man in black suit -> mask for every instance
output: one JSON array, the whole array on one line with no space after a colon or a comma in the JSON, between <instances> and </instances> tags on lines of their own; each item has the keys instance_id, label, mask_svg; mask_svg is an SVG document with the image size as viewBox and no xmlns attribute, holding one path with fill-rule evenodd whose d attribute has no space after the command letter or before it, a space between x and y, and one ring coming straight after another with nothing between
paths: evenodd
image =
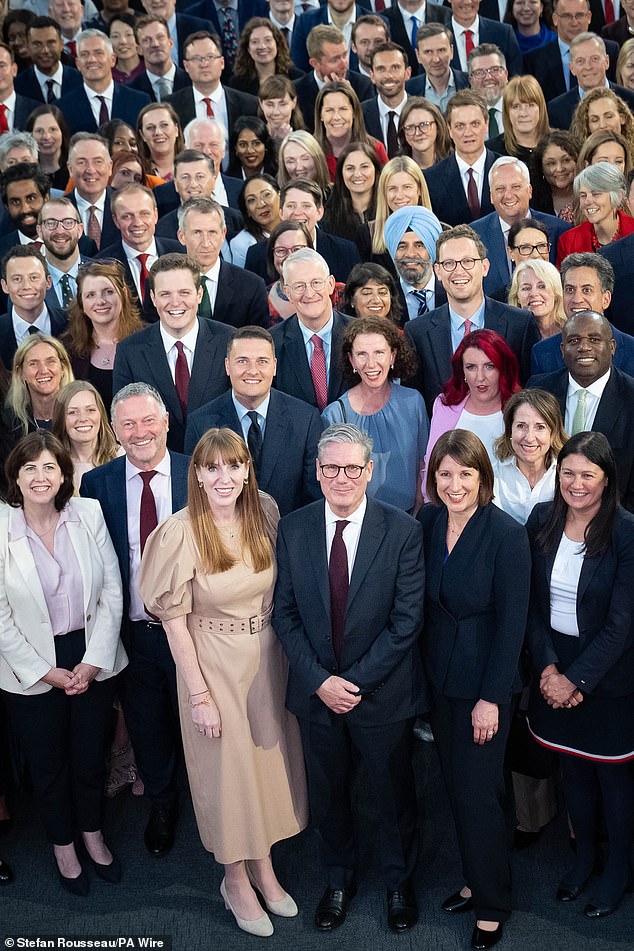
<instances>
[{"instance_id":1,"label":"man in black suit","mask_svg":"<svg viewBox=\"0 0 634 951\"><path fill-rule=\"evenodd\" d=\"M477 329L491 329L501 335L518 359L521 381L525 382L530 374L530 359L532 346L540 339L539 330L530 312L505 305L485 296L483 290L483 280L489 268L485 247L476 232L467 225L460 225L440 234L437 243L435 271L446 292L448 303L433 311L424 318L410 321L404 330L416 348L419 361L417 387L423 395L430 415L434 400L451 374L451 358L465 334Z\"/></svg>"},{"instance_id":2,"label":"man in black suit","mask_svg":"<svg viewBox=\"0 0 634 951\"><path fill-rule=\"evenodd\" d=\"M607 81L607 73L609 62L604 40L590 33L582 33L573 39L570 46L570 72L577 78L578 86L548 102L548 114L551 127L568 130L575 110L584 94L593 89L609 86L632 109L634 105L634 92Z\"/></svg>"},{"instance_id":3,"label":"man in black suit","mask_svg":"<svg viewBox=\"0 0 634 951\"><path fill-rule=\"evenodd\" d=\"M267 326L270 319L266 285L261 278L223 260L220 252L226 237L226 226L223 208L211 198L198 197L187 200L178 210L179 225L178 239L186 248L189 256L199 267L203 290L198 315L234 327L249 325Z\"/></svg>"},{"instance_id":4,"label":"man in black suit","mask_svg":"<svg viewBox=\"0 0 634 951\"><path fill-rule=\"evenodd\" d=\"M307 47L309 34L316 26L329 25L336 28L342 32L347 46L350 44L352 24L357 18L369 12L368 5L364 6L357 4L352 0L328 0L317 9L302 14L297 20L293 33L291 49L291 56L294 64L303 72L308 72L310 68L310 53ZM356 56L353 52L350 58L350 68L356 72L358 65Z\"/></svg>"},{"instance_id":5,"label":"man in black suit","mask_svg":"<svg viewBox=\"0 0 634 951\"><path fill-rule=\"evenodd\" d=\"M480 95L470 90L462 89L448 103L446 114L450 135L455 147L455 153L424 171L434 212L443 223L454 225L472 221L493 211L487 174L498 156L484 146L488 136L489 120L487 105Z\"/></svg>"},{"instance_id":6,"label":"man in black suit","mask_svg":"<svg viewBox=\"0 0 634 951\"><path fill-rule=\"evenodd\" d=\"M189 36L185 45L183 65L193 85L173 93L167 100L176 109L183 127L194 118L214 118L226 128L227 136L239 116L248 115L257 115L258 109L257 98L222 85L221 80L224 64L221 41L218 36L207 31L199 31Z\"/></svg>"},{"instance_id":7,"label":"man in black suit","mask_svg":"<svg viewBox=\"0 0 634 951\"><path fill-rule=\"evenodd\" d=\"M455 39L452 66L464 72L467 71L469 50L483 44L493 44L498 47L505 59L509 75L512 76L521 74L523 70L522 57L515 34L511 26L478 15L481 0L447 0L452 10L451 26Z\"/></svg>"},{"instance_id":8,"label":"man in black suit","mask_svg":"<svg viewBox=\"0 0 634 951\"><path fill-rule=\"evenodd\" d=\"M348 80L361 102L370 99L374 94L374 87L368 79L353 70L348 69L349 52L344 35L337 27L328 25L314 26L308 35L307 48L311 70L294 82L299 106L307 129L312 132L314 128L314 109L318 93L323 84L331 80Z\"/></svg>"},{"instance_id":9,"label":"man in black suit","mask_svg":"<svg viewBox=\"0 0 634 951\"><path fill-rule=\"evenodd\" d=\"M4 43L0 43L0 128L4 126L3 132L22 131L26 128L26 122L33 109L40 105L40 102L17 93L14 88L14 78L17 73L17 68L11 48Z\"/></svg>"},{"instance_id":10,"label":"man in black suit","mask_svg":"<svg viewBox=\"0 0 634 951\"><path fill-rule=\"evenodd\" d=\"M319 835L321 863L327 883L316 910L315 926L327 932L342 925L355 892L358 868L357 841L352 813L351 791L354 761L361 759L380 805L378 844L380 872L387 890L387 915L390 928L400 934L417 924L418 912L412 880L417 858L417 808L411 759L412 730L415 716L427 707L418 640L423 620L424 576L421 528L408 514L365 496L372 474L371 439L353 425L331 426L323 433L318 447L317 476L325 499L286 516L280 523L278 538L278 572L272 625L289 659L287 708L299 718L306 760L312 822Z\"/></svg>"},{"instance_id":11,"label":"man in black suit","mask_svg":"<svg viewBox=\"0 0 634 951\"><path fill-rule=\"evenodd\" d=\"M469 86L469 75L450 66L454 53L452 32L448 25L439 23L429 23L419 28L417 36L416 56L420 65L420 74L406 81L406 89L409 95L424 96L444 113L449 99L458 91Z\"/></svg>"},{"instance_id":12,"label":"man in black suit","mask_svg":"<svg viewBox=\"0 0 634 951\"><path fill-rule=\"evenodd\" d=\"M382 13L388 23L392 40L400 45L406 52L413 76L417 75L421 70L416 52L419 31L427 24L438 23L450 27L451 15L450 10L444 5L433 3L426 3L422 5L419 0L404 0L404 2L394 3Z\"/></svg>"},{"instance_id":13,"label":"man in black suit","mask_svg":"<svg viewBox=\"0 0 634 951\"><path fill-rule=\"evenodd\" d=\"M295 313L272 329L277 359L276 388L316 407L322 412L325 406L339 398L346 389L339 358L345 328L352 318L333 310L330 297L336 284L325 259L316 251L307 248L295 252L286 259L283 266L283 280L284 290L295 309Z\"/></svg>"},{"instance_id":14,"label":"man in black suit","mask_svg":"<svg viewBox=\"0 0 634 951\"><path fill-rule=\"evenodd\" d=\"M621 502L629 511L634 511L634 441L632 437L634 426L634 379L611 364L616 347L609 321L601 314L588 310L578 312L568 318L562 330L562 350L565 368L552 373L531 377L527 385L550 391L559 401L566 431L571 434L586 430L602 432L609 441L615 457Z\"/></svg>"},{"instance_id":15,"label":"man in black suit","mask_svg":"<svg viewBox=\"0 0 634 951\"><path fill-rule=\"evenodd\" d=\"M82 131L96 132L99 126L116 117L134 128L139 111L151 100L147 94L113 82L111 71L117 61L109 38L97 30L83 30L77 41L77 65L83 80L83 84L58 100L56 104L64 114L71 133Z\"/></svg>"},{"instance_id":16,"label":"man in black suit","mask_svg":"<svg viewBox=\"0 0 634 951\"><path fill-rule=\"evenodd\" d=\"M145 71L128 84L130 88L145 92L153 102L163 101L180 89L189 87L192 83L187 74L174 61L171 54L173 43L166 20L160 16L145 15L139 18L136 23L138 43L145 66Z\"/></svg>"},{"instance_id":17,"label":"man in black suit","mask_svg":"<svg viewBox=\"0 0 634 951\"><path fill-rule=\"evenodd\" d=\"M164 629L146 610L138 591L138 580L145 533L152 523L146 523L141 514L142 500L154 504L155 524L184 507L187 502L188 458L167 450L168 413L159 393L146 383L136 382L115 394L112 405L113 428L126 455L84 474L81 485L81 495L99 500L117 556L123 584L124 603L122 635L130 661L121 678L123 708L145 794L152 805L144 839L147 850L157 856L167 853L173 845L177 818L178 770L181 759L181 745L175 669ZM155 473L145 487L144 474L151 471Z\"/></svg>"},{"instance_id":18,"label":"man in black suit","mask_svg":"<svg viewBox=\"0 0 634 951\"><path fill-rule=\"evenodd\" d=\"M321 187L315 182L300 178L291 180L280 192L281 218L285 220L298 220L305 224L311 237L314 249L325 258L336 281L346 282L353 266L360 262L359 250L354 242L329 234L317 226L324 213L324 203ZM248 248L245 264L246 269L260 275L264 280L268 280L266 260L266 243L261 242Z\"/></svg>"},{"instance_id":19,"label":"man in black suit","mask_svg":"<svg viewBox=\"0 0 634 951\"><path fill-rule=\"evenodd\" d=\"M85 234L94 241L97 249L108 246L119 238L119 232L113 220L110 205L111 191L107 184L112 172L112 162L106 140L94 133L80 132L73 136L69 146L68 169L76 187L67 196L79 211Z\"/></svg>"},{"instance_id":20,"label":"man in black suit","mask_svg":"<svg viewBox=\"0 0 634 951\"><path fill-rule=\"evenodd\" d=\"M48 15L35 18L27 28L27 50L33 65L19 73L14 82L16 92L40 103L47 103L65 96L82 84L81 74L73 67L62 65L61 60L64 45L60 25Z\"/></svg>"},{"instance_id":21,"label":"man in black suit","mask_svg":"<svg viewBox=\"0 0 634 951\"><path fill-rule=\"evenodd\" d=\"M405 84L412 74L404 50L395 43L390 41L377 47L372 55L372 67L371 78L376 90L376 96L362 103L362 110L367 132L385 145L389 159L394 157L401 152L397 135L400 116L407 99Z\"/></svg>"},{"instance_id":22,"label":"man in black suit","mask_svg":"<svg viewBox=\"0 0 634 951\"><path fill-rule=\"evenodd\" d=\"M283 515L319 498L321 493L315 476L315 462L318 441L322 430L321 419L317 410L304 402L272 388L276 367L274 343L270 333L262 327L246 326L237 329L229 342L225 364L232 387L226 393L195 411L188 418L185 440L185 452L192 453L196 444L207 429L228 427L245 439L251 451L259 488L273 497Z\"/></svg>"},{"instance_id":23,"label":"man in black suit","mask_svg":"<svg viewBox=\"0 0 634 951\"><path fill-rule=\"evenodd\" d=\"M203 17L198 14L176 12L176 0L141 0L143 8L148 15L160 16L167 22L170 36L173 43L172 59L181 66L185 55L184 45L187 37L194 33L208 28L207 18Z\"/></svg>"},{"instance_id":24,"label":"man in black suit","mask_svg":"<svg viewBox=\"0 0 634 951\"><path fill-rule=\"evenodd\" d=\"M357 70L362 76L370 80L371 65L372 55L376 47L389 41L390 37L386 20L381 16L374 14L365 14L356 19L352 27L350 45L351 51L356 54L358 63Z\"/></svg>"},{"instance_id":25,"label":"man in black suit","mask_svg":"<svg viewBox=\"0 0 634 951\"><path fill-rule=\"evenodd\" d=\"M128 337L118 343L113 372L113 393L132 382L143 381L154 386L161 395L170 414L168 446L176 452L183 451L187 414L225 391L228 386L224 366L227 342L231 335L230 328L215 321L197 318L197 312L202 293L198 266L185 255L171 253L162 256L154 263L150 272L150 291L160 321Z\"/></svg>"},{"instance_id":26,"label":"man in black suit","mask_svg":"<svg viewBox=\"0 0 634 951\"><path fill-rule=\"evenodd\" d=\"M489 116L489 139L496 139L504 130L504 123L502 107L502 98L504 90L508 82L508 72L505 57L501 50L493 44L482 43L473 49L468 58L468 74L470 87L476 92L480 94L486 103Z\"/></svg>"},{"instance_id":27,"label":"man in black suit","mask_svg":"<svg viewBox=\"0 0 634 951\"><path fill-rule=\"evenodd\" d=\"M2 289L9 299L8 312L0 316L0 358L7 370L11 370L14 355L19 344L31 333L39 332L58 337L67 329L67 316L64 310L49 307L45 302L46 294L52 283L46 263L41 254L32 246L16 245L2 259Z\"/></svg>"},{"instance_id":28,"label":"man in black suit","mask_svg":"<svg viewBox=\"0 0 634 951\"><path fill-rule=\"evenodd\" d=\"M145 323L157 322L158 317L149 288L149 271L160 255L184 250L176 239L155 237L155 232L158 215L156 204L152 191L141 184L133 183L116 190L111 197L111 210L114 223L119 231L119 239L106 247L101 248L96 259L119 260L123 265L126 281L133 298L140 308Z\"/></svg>"}]
</instances>

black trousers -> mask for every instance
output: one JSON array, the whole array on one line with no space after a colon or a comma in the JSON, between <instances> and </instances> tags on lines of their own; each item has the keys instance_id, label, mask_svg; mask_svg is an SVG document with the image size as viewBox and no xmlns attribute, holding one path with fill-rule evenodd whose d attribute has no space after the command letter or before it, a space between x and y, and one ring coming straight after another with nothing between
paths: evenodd
<instances>
[{"instance_id":1,"label":"black trousers","mask_svg":"<svg viewBox=\"0 0 634 951\"><path fill-rule=\"evenodd\" d=\"M431 721L443 775L446 784L455 822L465 883L471 888L477 920L504 922L511 915L511 878L504 807L505 789L503 770L504 757L510 724L510 704L499 706L499 726L495 738L481 746L474 743L471 713L476 701L446 698L434 692L434 705Z\"/></svg>"},{"instance_id":2,"label":"black trousers","mask_svg":"<svg viewBox=\"0 0 634 951\"><path fill-rule=\"evenodd\" d=\"M78 831L89 832L101 829L106 750L112 718L112 710L115 688L114 677L101 682L93 681L85 693L70 697L57 687L43 694L22 696L5 692L4 697L11 721L30 771L35 795L48 838L55 845L66 845L73 841ZM85 654L85 635L82 629L55 638L56 666L72 670Z\"/></svg>"},{"instance_id":3,"label":"black trousers","mask_svg":"<svg viewBox=\"0 0 634 951\"><path fill-rule=\"evenodd\" d=\"M147 624L143 622L131 622L129 642L127 646L129 663L123 674L121 688L123 711L135 754L136 762L145 787L145 794L151 801L168 808L174 805L177 797L177 772L181 751L181 741L175 667L164 629L160 624Z\"/></svg>"},{"instance_id":4,"label":"black trousers","mask_svg":"<svg viewBox=\"0 0 634 951\"><path fill-rule=\"evenodd\" d=\"M326 871L329 888L342 888L353 882L358 865L351 795L352 762L358 759L363 763L379 805L378 851L380 872L388 889L393 890L407 883L415 871L418 849L417 805L411 756L413 719L372 727L357 726L346 717L330 713L330 725L323 725L304 720L300 721L307 772L312 822L319 836L321 861Z\"/></svg>"}]
</instances>

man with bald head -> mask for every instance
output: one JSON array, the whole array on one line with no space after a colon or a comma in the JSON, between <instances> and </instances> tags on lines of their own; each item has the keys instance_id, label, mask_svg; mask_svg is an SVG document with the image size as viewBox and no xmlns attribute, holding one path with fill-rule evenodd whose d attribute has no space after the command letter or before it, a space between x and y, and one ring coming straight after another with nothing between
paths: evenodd
<instances>
[{"instance_id":1,"label":"man with bald head","mask_svg":"<svg viewBox=\"0 0 634 951\"><path fill-rule=\"evenodd\" d=\"M556 372L530 377L528 387L538 387L552 393L559 402L567 433L574 434L581 431L601 431L609 441L616 460L619 492L622 504L631 511L634 510L634 442L632 435L634 424L634 379L613 365L613 359L616 347L610 323L604 315L592 310L584 310L572 314L563 326L561 347L565 368Z\"/></svg>"}]
</instances>

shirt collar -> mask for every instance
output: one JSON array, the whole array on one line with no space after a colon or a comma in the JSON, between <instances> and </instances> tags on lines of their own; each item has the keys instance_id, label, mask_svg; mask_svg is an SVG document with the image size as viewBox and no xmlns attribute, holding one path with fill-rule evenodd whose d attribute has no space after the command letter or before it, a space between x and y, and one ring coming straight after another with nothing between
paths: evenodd
<instances>
[{"instance_id":1,"label":"shirt collar","mask_svg":"<svg viewBox=\"0 0 634 951\"><path fill-rule=\"evenodd\" d=\"M47 265L52 278L57 281L65 274L76 279L78 274L78 269L81 262L80 256L78 255L77 259L71 267L66 271L62 271L53 265L47 260Z\"/></svg>"},{"instance_id":2,"label":"shirt collar","mask_svg":"<svg viewBox=\"0 0 634 951\"><path fill-rule=\"evenodd\" d=\"M472 32L478 32L478 26L479 18L477 14L476 14L472 23L468 26L464 26L458 23L452 15L451 24L454 36L462 36L468 29Z\"/></svg>"},{"instance_id":3,"label":"shirt collar","mask_svg":"<svg viewBox=\"0 0 634 951\"><path fill-rule=\"evenodd\" d=\"M414 12L407 10L399 3L398 7L404 19L408 22L410 17L414 16L420 21L424 21L425 17L425 12L426 4L424 1Z\"/></svg>"},{"instance_id":4,"label":"shirt collar","mask_svg":"<svg viewBox=\"0 0 634 951\"><path fill-rule=\"evenodd\" d=\"M114 91L114 83L112 80L108 87L102 92L96 92L84 82L85 93L89 99L94 99L98 97L103 97L108 102L112 102Z\"/></svg>"},{"instance_id":5,"label":"shirt collar","mask_svg":"<svg viewBox=\"0 0 634 951\"><path fill-rule=\"evenodd\" d=\"M449 311L452 328L460 330L468 318L472 324L472 330L484 328L484 315L486 300L484 297L481 303L476 309L473 314L466 318L456 313L449 303Z\"/></svg>"},{"instance_id":6,"label":"shirt collar","mask_svg":"<svg viewBox=\"0 0 634 951\"><path fill-rule=\"evenodd\" d=\"M217 259L215 264L203 275L216 284L217 284L219 280L219 273L221 265L221 260L220 255Z\"/></svg>"},{"instance_id":7,"label":"shirt collar","mask_svg":"<svg viewBox=\"0 0 634 951\"><path fill-rule=\"evenodd\" d=\"M54 74L48 75L42 72L38 67L34 65L34 70L36 77L41 85L45 84L48 80L52 80L62 86L63 76L63 66L60 60L57 69Z\"/></svg>"},{"instance_id":8,"label":"shirt collar","mask_svg":"<svg viewBox=\"0 0 634 951\"><path fill-rule=\"evenodd\" d=\"M170 477L170 460L169 453L166 451L164 456L160 462L154 467L154 471L158 472L166 476ZM126 455L126 481L129 481L142 472L147 470L141 470L132 463Z\"/></svg>"},{"instance_id":9,"label":"shirt collar","mask_svg":"<svg viewBox=\"0 0 634 951\"><path fill-rule=\"evenodd\" d=\"M21 338L29 332L29 328L37 324L38 321L49 316L47 306L45 303L34 321L30 322L24 320L15 310L11 302L9 305L14 329L19 332L18 335Z\"/></svg>"},{"instance_id":10,"label":"shirt collar","mask_svg":"<svg viewBox=\"0 0 634 951\"><path fill-rule=\"evenodd\" d=\"M157 257L158 254L154 237L151 242L144 251L139 251L129 246L126 242L122 240L122 244L127 258L136 260L140 254L147 254L151 257Z\"/></svg>"},{"instance_id":11,"label":"shirt collar","mask_svg":"<svg viewBox=\"0 0 634 951\"><path fill-rule=\"evenodd\" d=\"M100 196L95 201L89 201L85 199L78 193L77 189L75 189L75 194L78 210L82 216L86 212L92 207L94 207L101 212L105 210L106 193L105 189Z\"/></svg>"},{"instance_id":12,"label":"shirt collar","mask_svg":"<svg viewBox=\"0 0 634 951\"><path fill-rule=\"evenodd\" d=\"M252 411L250 408L246 407L237 399L232 388L231 394L233 403L240 422L241 422L248 412ZM261 403L255 408L255 412L266 420L270 401L270 390L269 392Z\"/></svg>"},{"instance_id":13,"label":"shirt collar","mask_svg":"<svg viewBox=\"0 0 634 951\"><path fill-rule=\"evenodd\" d=\"M2 101L2 104L6 106L9 111L15 112L16 94L14 89L7 98Z\"/></svg>"},{"instance_id":14,"label":"shirt collar","mask_svg":"<svg viewBox=\"0 0 634 951\"><path fill-rule=\"evenodd\" d=\"M29 527L26 521L23 508L19 507L11 507L9 517L9 532L12 539L17 539L25 537L37 537L35 532ZM80 522L80 517L73 507L67 504L59 513L58 526L68 522Z\"/></svg>"},{"instance_id":15,"label":"shirt collar","mask_svg":"<svg viewBox=\"0 0 634 951\"><path fill-rule=\"evenodd\" d=\"M298 317L298 324L304 340L305 346L311 339L315 332L324 342L329 343L334 322L334 316L332 313L330 318L324 326L320 330L315 331L305 326Z\"/></svg>"},{"instance_id":16,"label":"shirt collar","mask_svg":"<svg viewBox=\"0 0 634 951\"><path fill-rule=\"evenodd\" d=\"M163 324L159 323L159 329L165 350L166 354L175 346L178 341L182 342L184 348L194 353L196 345L199 327L199 323L197 319L190 332L179 338L175 338L164 328Z\"/></svg>"},{"instance_id":17,"label":"shirt collar","mask_svg":"<svg viewBox=\"0 0 634 951\"><path fill-rule=\"evenodd\" d=\"M362 500L356 510L345 517L345 520L351 523L361 525L364 518L367 506L367 497L365 494ZM325 500L325 519L326 525L333 525L338 521L342 520L341 516L335 514L332 510L327 500Z\"/></svg>"},{"instance_id":18,"label":"shirt collar","mask_svg":"<svg viewBox=\"0 0 634 951\"><path fill-rule=\"evenodd\" d=\"M568 377L569 395L573 395L579 390L584 389L589 393L599 399L601 397L609 379L611 371L611 368L604 374L587 387L583 387L573 379L569 372Z\"/></svg>"},{"instance_id":19,"label":"shirt collar","mask_svg":"<svg viewBox=\"0 0 634 951\"><path fill-rule=\"evenodd\" d=\"M381 118L385 117L388 113L394 111L398 118L407 100L407 92L404 90L402 101L396 106L392 106L385 104L379 94L376 99Z\"/></svg>"},{"instance_id":20,"label":"shirt collar","mask_svg":"<svg viewBox=\"0 0 634 951\"><path fill-rule=\"evenodd\" d=\"M476 161L472 163L467 163L455 152L455 158L458 165L461 176L462 177L466 174L468 169L471 168L477 173L484 176L484 172L486 160L486 146Z\"/></svg>"},{"instance_id":21,"label":"shirt collar","mask_svg":"<svg viewBox=\"0 0 634 951\"><path fill-rule=\"evenodd\" d=\"M159 75L152 72L146 67L146 72L153 86L161 80L165 79L173 82L174 80L176 68L176 64L172 61L171 68L165 74Z\"/></svg>"},{"instance_id":22,"label":"shirt collar","mask_svg":"<svg viewBox=\"0 0 634 951\"><path fill-rule=\"evenodd\" d=\"M286 24L282 24L278 21L275 18L270 12L269 14L269 18L273 24L281 30L287 28L292 33L294 28L294 24L296 17L293 11L290 19Z\"/></svg>"}]
</instances>

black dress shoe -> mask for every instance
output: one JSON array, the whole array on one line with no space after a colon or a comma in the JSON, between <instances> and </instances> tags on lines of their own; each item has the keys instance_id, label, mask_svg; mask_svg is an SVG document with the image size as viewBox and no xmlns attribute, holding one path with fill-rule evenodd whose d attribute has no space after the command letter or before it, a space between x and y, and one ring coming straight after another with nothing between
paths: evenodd
<instances>
[{"instance_id":1,"label":"black dress shoe","mask_svg":"<svg viewBox=\"0 0 634 951\"><path fill-rule=\"evenodd\" d=\"M60 883L65 890L70 893L77 896L84 897L89 894L89 883L88 878L83 868L79 876L74 878L64 877L57 866L58 875Z\"/></svg>"},{"instance_id":2,"label":"black dress shoe","mask_svg":"<svg viewBox=\"0 0 634 951\"><path fill-rule=\"evenodd\" d=\"M584 882L583 884L569 885L562 884L558 887L556 895L557 900L563 903L568 903L576 900L582 893L586 884Z\"/></svg>"},{"instance_id":3,"label":"black dress shoe","mask_svg":"<svg viewBox=\"0 0 634 951\"><path fill-rule=\"evenodd\" d=\"M14 876L12 871L9 865L4 861L0 858L0 885L8 884L13 881Z\"/></svg>"},{"instance_id":4,"label":"black dress shoe","mask_svg":"<svg viewBox=\"0 0 634 951\"><path fill-rule=\"evenodd\" d=\"M614 913L618 909L618 901L616 904L599 906L592 903L587 904L584 909L584 916L591 919L594 919L606 917Z\"/></svg>"},{"instance_id":5,"label":"black dress shoe","mask_svg":"<svg viewBox=\"0 0 634 951\"><path fill-rule=\"evenodd\" d=\"M473 951L486 951L486 949L492 948L502 938L503 932L503 928L502 923L499 923L498 928L494 931L483 930L476 925L472 933L471 944Z\"/></svg>"},{"instance_id":6,"label":"black dress shoe","mask_svg":"<svg viewBox=\"0 0 634 951\"><path fill-rule=\"evenodd\" d=\"M473 909L473 901L471 896L466 897L461 895L459 891L458 891L443 901L441 906L444 911L455 913L462 913Z\"/></svg>"},{"instance_id":7,"label":"black dress shoe","mask_svg":"<svg viewBox=\"0 0 634 951\"><path fill-rule=\"evenodd\" d=\"M417 923L419 915L416 899L413 889L408 885L399 889L387 890L388 925L395 933L400 933L412 927Z\"/></svg>"},{"instance_id":8,"label":"black dress shoe","mask_svg":"<svg viewBox=\"0 0 634 951\"><path fill-rule=\"evenodd\" d=\"M315 913L315 924L318 929L325 931L331 931L343 924L346 918L348 906L356 892L356 888L353 884L344 889L336 889L326 888L320 900Z\"/></svg>"},{"instance_id":9,"label":"black dress shoe","mask_svg":"<svg viewBox=\"0 0 634 951\"><path fill-rule=\"evenodd\" d=\"M174 843L176 822L176 811L174 807L170 808L154 803L151 811L149 820L144 833L144 839L147 850L154 855L163 855L170 851Z\"/></svg>"}]
</instances>

